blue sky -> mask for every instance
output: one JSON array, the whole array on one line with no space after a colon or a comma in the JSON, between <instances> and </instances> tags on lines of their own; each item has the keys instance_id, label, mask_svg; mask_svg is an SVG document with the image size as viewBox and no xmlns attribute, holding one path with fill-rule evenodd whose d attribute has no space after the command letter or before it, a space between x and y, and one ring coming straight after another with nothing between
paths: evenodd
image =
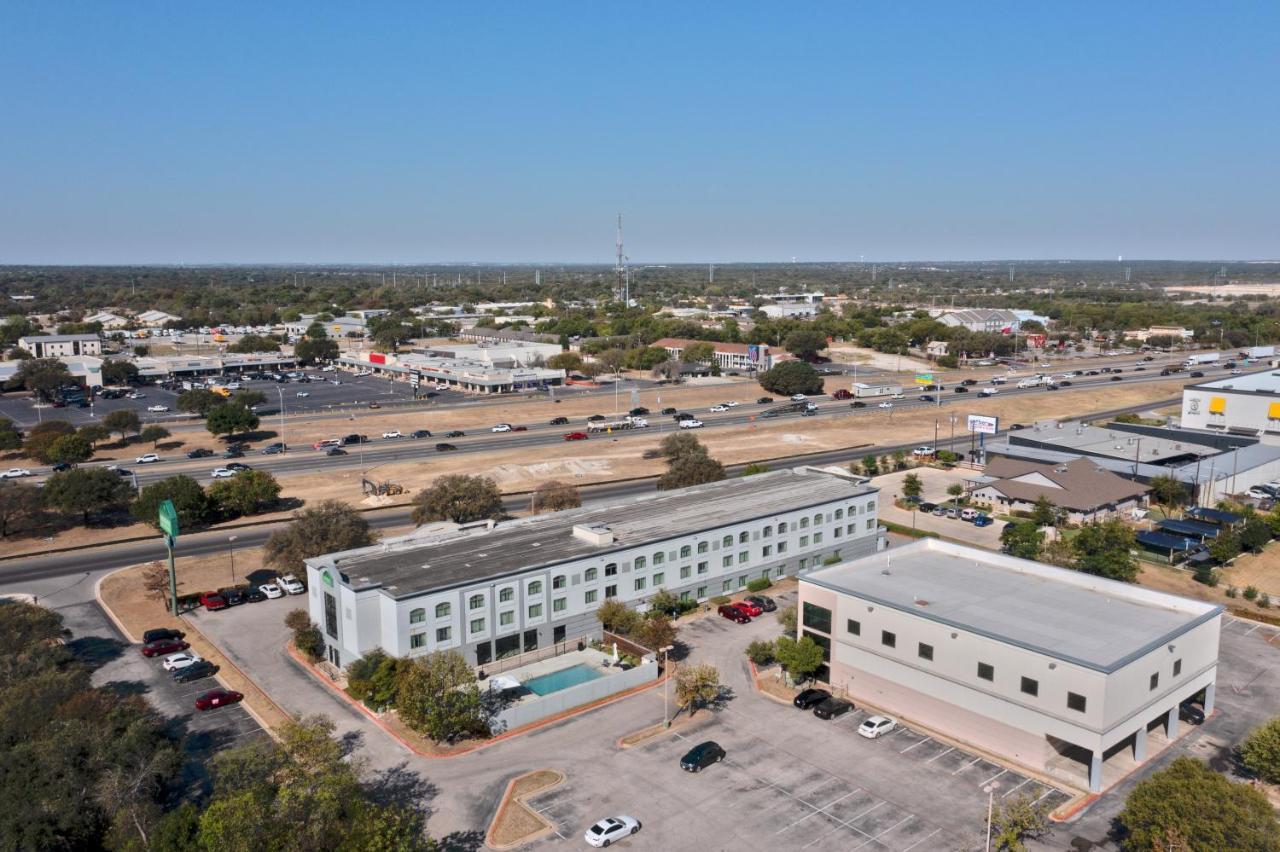
<instances>
[{"instance_id":1,"label":"blue sky","mask_svg":"<svg viewBox=\"0 0 1280 852\"><path fill-rule=\"evenodd\" d=\"M928 4L582 3L0 3L0 115L0 263L612 261L615 213L623 211L632 262L1031 258L1274 258L1279 256L1280 4L950 3Z\"/></svg>"}]
</instances>

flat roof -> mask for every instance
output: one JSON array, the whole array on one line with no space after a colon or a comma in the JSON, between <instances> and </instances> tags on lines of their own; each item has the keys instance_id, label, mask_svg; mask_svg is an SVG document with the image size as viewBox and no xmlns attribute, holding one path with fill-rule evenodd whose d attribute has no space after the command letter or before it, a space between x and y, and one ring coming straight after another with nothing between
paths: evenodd
<instances>
[{"instance_id":1,"label":"flat roof","mask_svg":"<svg viewBox=\"0 0 1280 852\"><path fill-rule=\"evenodd\" d=\"M1261 371L1223 378L1187 386L1184 390L1196 390L1275 395L1280 395L1280 372L1271 368Z\"/></svg>"},{"instance_id":2,"label":"flat roof","mask_svg":"<svg viewBox=\"0 0 1280 852\"><path fill-rule=\"evenodd\" d=\"M334 566L354 590L378 587L397 599L473 584L575 560L662 542L690 534L879 491L860 478L815 468L802 467L728 479L704 485L636 497L601 505L528 517L500 523L492 528L457 529L431 540L411 536L360 549L308 559L315 567ZM574 534L575 526L603 526L613 533L613 543L595 544Z\"/></svg>"},{"instance_id":3,"label":"flat roof","mask_svg":"<svg viewBox=\"0 0 1280 852\"><path fill-rule=\"evenodd\" d=\"M933 620L1067 662L1103 672L1112 672L1220 613L1223 607L1014 557L932 539L925 539L817 571L800 578L802 584L808 583Z\"/></svg>"},{"instance_id":4,"label":"flat roof","mask_svg":"<svg viewBox=\"0 0 1280 852\"><path fill-rule=\"evenodd\" d=\"M1049 448L1090 455L1151 463L1186 457L1204 457L1217 454L1218 450L1212 446L1191 441L1184 435L1175 434L1169 437L1141 434L1118 429L1093 426L1076 422L1050 421L1038 422L1029 428L1008 433L1007 439L1011 445L1037 443Z\"/></svg>"}]
</instances>

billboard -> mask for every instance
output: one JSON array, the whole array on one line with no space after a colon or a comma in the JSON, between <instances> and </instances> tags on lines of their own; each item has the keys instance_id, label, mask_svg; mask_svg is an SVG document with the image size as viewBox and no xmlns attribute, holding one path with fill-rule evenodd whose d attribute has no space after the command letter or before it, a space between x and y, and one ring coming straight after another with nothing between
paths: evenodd
<instances>
[{"instance_id":1,"label":"billboard","mask_svg":"<svg viewBox=\"0 0 1280 852\"><path fill-rule=\"evenodd\" d=\"M972 433L995 435L998 431L998 418L993 416L978 415L970 414L967 418L967 430Z\"/></svg>"},{"instance_id":2,"label":"billboard","mask_svg":"<svg viewBox=\"0 0 1280 852\"><path fill-rule=\"evenodd\" d=\"M376 352L371 352L367 354L369 362L375 364L382 364L384 365L388 363L388 359L385 354Z\"/></svg>"},{"instance_id":3,"label":"billboard","mask_svg":"<svg viewBox=\"0 0 1280 852\"><path fill-rule=\"evenodd\" d=\"M934 384L934 373L924 372L926 373L915 373L915 384L923 385Z\"/></svg>"},{"instance_id":4,"label":"billboard","mask_svg":"<svg viewBox=\"0 0 1280 852\"><path fill-rule=\"evenodd\" d=\"M747 346L748 352L748 361L754 364L760 362L761 348L759 345L752 344Z\"/></svg>"}]
</instances>

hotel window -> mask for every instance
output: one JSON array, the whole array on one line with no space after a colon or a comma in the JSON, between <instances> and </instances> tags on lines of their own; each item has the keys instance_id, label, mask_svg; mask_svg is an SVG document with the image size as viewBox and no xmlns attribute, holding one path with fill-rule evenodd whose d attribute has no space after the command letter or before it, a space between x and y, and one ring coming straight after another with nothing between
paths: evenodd
<instances>
[{"instance_id":1,"label":"hotel window","mask_svg":"<svg viewBox=\"0 0 1280 852\"><path fill-rule=\"evenodd\" d=\"M1067 704L1068 708L1082 713L1086 711L1086 700L1085 696L1072 692L1068 692L1067 697Z\"/></svg>"},{"instance_id":2,"label":"hotel window","mask_svg":"<svg viewBox=\"0 0 1280 852\"><path fill-rule=\"evenodd\" d=\"M980 662L977 663L977 676L981 679L992 682L994 681L994 668L991 664Z\"/></svg>"},{"instance_id":3,"label":"hotel window","mask_svg":"<svg viewBox=\"0 0 1280 852\"><path fill-rule=\"evenodd\" d=\"M473 610L482 608L485 605L484 596L480 594L470 596L469 601L469 609Z\"/></svg>"},{"instance_id":4,"label":"hotel window","mask_svg":"<svg viewBox=\"0 0 1280 852\"><path fill-rule=\"evenodd\" d=\"M505 587L499 591L499 602L511 602L514 598L514 589L510 587ZM594 579L594 569L588 569L592 572L592 576L588 579Z\"/></svg>"},{"instance_id":5,"label":"hotel window","mask_svg":"<svg viewBox=\"0 0 1280 852\"><path fill-rule=\"evenodd\" d=\"M896 647L896 635L892 632L882 630L882 644L891 648Z\"/></svg>"},{"instance_id":6,"label":"hotel window","mask_svg":"<svg viewBox=\"0 0 1280 852\"><path fill-rule=\"evenodd\" d=\"M567 585L567 578L563 575L558 575L553 578L553 589L564 589Z\"/></svg>"},{"instance_id":7,"label":"hotel window","mask_svg":"<svg viewBox=\"0 0 1280 852\"><path fill-rule=\"evenodd\" d=\"M852 635L860 635L860 622L852 619L847 619L847 632Z\"/></svg>"},{"instance_id":8,"label":"hotel window","mask_svg":"<svg viewBox=\"0 0 1280 852\"><path fill-rule=\"evenodd\" d=\"M528 595L540 595L542 592L542 582L537 580L536 580L529 583L528 588Z\"/></svg>"},{"instance_id":9,"label":"hotel window","mask_svg":"<svg viewBox=\"0 0 1280 852\"><path fill-rule=\"evenodd\" d=\"M664 572L659 572L654 574L652 578L652 582L655 588L659 587L663 584L665 576Z\"/></svg>"},{"instance_id":10,"label":"hotel window","mask_svg":"<svg viewBox=\"0 0 1280 852\"><path fill-rule=\"evenodd\" d=\"M815 532L813 535L813 542L816 546L821 543L823 539L823 534L820 532Z\"/></svg>"},{"instance_id":11,"label":"hotel window","mask_svg":"<svg viewBox=\"0 0 1280 852\"><path fill-rule=\"evenodd\" d=\"M732 555L727 555L722 557L722 567L727 568L732 566Z\"/></svg>"},{"instance_id":12,"label":"hotel window","mask_svg":"<svg viewBox=\"0 0 1280 852\"><path fill-rule=\"evenodd\" d=\"M807 558L801 558L799 561L799 570L804 571L807 567L808 562Z\"/></svg>"},{"instance_id":13,"label":"hotel window","mask_svg":"<svg viewBox=\"0 0 1280 852\"><path fill-rule=\"evenodd\" d=\"M680 593L679 599L682 601L688 601L692 599L691 593L686 590Z\"/></svg>"},{"instance_id":14,"label":"hotel window","mask_svg":"<svg viewBox=\"0 0 1280 852\"><path fill-rule=\"evenodd\" d=\"M597 590L589 590L585 592L584 601L587 604L594 604L597 600Z\"/></svg>"},{"instance_id":15,"label":"hotel window","mask_svg":"<svg viewBox=\"0 0 1280 852\"><path fill-rule=\"evenodd\" d=\"M737 560L739 564L745 564L749 559L749 552L743 551L738 553Z\"/></svg>"},{"instance_id":16,"label":"hotel window","mask_svg":"<svg viewBox=\"0 0 1280 852\"><path fill-rule=\"evenodd\" d=\"M1159 672L1150 674L1149 683L1149 689L1154 690L1158 688L1159 682Z\"/></svg>"},{"instance_id":17,"label":"hotel window","mask_svg":"<svg viewBox=\"0 0 1280 852\"><path fill-rule=\"evenodd\" d=\"M722 581L722 592L728 593L732 591L732 579L726 579Z\"/></svg>"},{"instance_id":18,"label":"hotel window","mask_svg":"<svg viewBox=\"0 0 1280 852\"><path fill-rule=\"evenodd\" d=\"M856 524L852 523L848 523L846 527L846 533L850 535L854 535L856 528Z\"/></svg>"},{"instance_id":19,"label":"hotel window","mask_svg":"<svg viewBox=\"0 0 1280 852\"><path fill-rule=\"evenodd\" d=\"M806 516L800 519L799 527L803 529L808 528L809 524L809 520Z\"/></svg>"},{"instance_id":20,"label":"hotel window","mask_svg":"<svg viewBox=\"0 0 1280 852\"><path fill-rule=\"evenodd\" d=\"M934 651L933 646L925 643L918 643L918 657L925 660L932 661Z\"/></svg>"},{"instance_id":21,"label":"hotel window","mask_svg":"<svg viewBox=\"0 0 1280 852\"><path fill-rule=\"evenodd\" d=\"M697 588L696 597L699 599L705 599L707 596L707 586L700 586Z\"/></svg>"},{"instance_id":22,"label":"hotel window","mask_svg":"<svg viewBox=\"0 0 1280 852\"><path fill-rule=\"evenodd\" d=\"M866 511L870 512L875 510L876 504L874 501L872 501L866 504Z\"/></svg>"},{"instance_id":23,"label":"hotel window","mask_svg":"<svg viewBox=\"0 0 1280 852\"><path fill-rule=\"evenodd\" d=\"M664 552L656 552L653 556L653 563L655 566L663 564L665 560Z\"/></svg>"},{"instance_id":24,"label":"hotel window","mask_svg":"<svg viewBox=\"0 0 1280 852\"><path fill-rule=\"evenodd\" d=\"M637 577L634 581L634 587L635 591L640 591L644 589L646 585L646 579L643 577Z\"/></svg>"},{"instance_id":25,"label":"hotel window","mask_svg":"<svg viewBox=\"0 0 1280 852\"><path fill-rule=\"evenodd\" d=\"M410 648L415 649L425 647L426 643L426 634L422 632L418 632L410 635Z\"/></svg>"},{"instance_id":26,"label":"hotel window","mask_svg":"<svg viewBox=\"0 0 1280 852\"><path fill-rule=\"evenodd\" d=\"M692 549L690 545L685 545L680 548L680 558L689 558L692 554Z\"/></svg>"},{"instance_id":27,"label":"hotel window","mask_svg":"<svg viewBox=\"0 0 1280 852\"><path fill-rule=\"evenodd\" d=\"M435 618L441 618L448 617L451 611L451 607L449 603L438 603L435 608Z\"/></svg>"},{"instance_id":28,"label":"hotel window","mask_svg":"<svg viewBox=\"0 0 1280 852\"><path fill-rule=\"evenodd\" d=\"M803 626L826 633L831 633L831 610L806 601L802 608L802 622Z\"/></svg>"},{"instance_id":29,"label":"hotel window","mask_svg":"<svg viewBox=\"0 0 1280 852\"><path fill-rule=\"evenodd\" d=\"M485 619L481 618L470 620L470 632L474 634L483 632L485 628Z\"/></svg>"},{"instance_id":30,"label":"hotel window","mask_svg":"<svg viewBox=\"0 0 1280 852\"><path fill-rule=\"evenodd\" d=\"M747 582L747 577L744 575L738 578L737 584L740 589L746 586Z\"/></svg>"},{"instance_id":31,"label":"hotel window","mask_svg":"<svg viewBox=\"0 0 1280 852\"><path fill-rule=\"evenodd\" d=\"M697 574L704 574L708 572L709 568L709 562L704 561L697 563Z\"/></svg>"},{"instance_id":32,"label":"hotel window","mask_svg":"<svg viewBox=\"0 0 1280 852\"><path fill-rule=\"evenodd\" d=\"M779 535L785 534L787 531L787 524L784 520L784 522L779 522L778 527L778 531Z\"/></svg>"},{"instance_id":33,"label":"hotel window","mask_svg":"<svg viewBox=\"0 0 1280 852\"><path fill-rule=\"evenodd\" d=\"M762 536L766 538L771 537L773 532L773 527L770 525L763 527Z\"/></svg>"},{"instance_id":34,"label":"hotel window","mask_svg":"<svg viewBox=\"0 0 1280 852\"><path fill-rule=\"evenodd\" d=\"M777 543L777 552L780 554L787 552L787 542L784 540Z\"/></svg>"},{"instance_id":35,"label":"hotel window","mask_svg":"<svg viewBox=\"0 0 1280 852\"><path fill-rule=\"evenodd\" d=\"M634 570L644 570L647 566L647 558L643 556L637 556L634 561ZM606 576L613 576L616 572L616 566L614 566L614 571L610 573L606 565Z\"/></svg>"},{"instance_id":36,"label":"hotel window","mask_svg":"<svg viewBox=\"0 0 1280 852\"><path fill-rule=\"evenodd\" d=\"M418 608L411 611L410 614L409 620L411 624L420 623L424 622L426 618L426 613L424 608Z\"/></svg>"},{"instance_id":37,"label":"hotel window","mask_svg":"<svg viewBox=\"0 0 1280 852\"><path fill-rule=\"evenodd\" d=\"M768 557L772 556L773 549L771 545L764 545L762 549L762 557Z\"/></svg>"},{"instance_id":38,"label":"hotel window","mask_svg":"<svg viewBox=\"0 0 1280 852\"><path fill-rule=\"evenodd\" d=\"M742 531L739 535L738 539L739 543L747 543L750 539L750 535L748 531Z\"/></svg>"},{"instance_id":39,"label":"hotel window","mask_svg":"<svg viewBox=\"0 0 1280 852\"><path fill-rule=\"evenodd\" d=\"M688 565L680 567L680 579L686 579L690 578L692 571L692 567Z\"/></svg>"},{"instance_id":40,"label":"hotel window","mask_svg":"<svg viewBox=\"0 0 1280 852\"><path fill-rule=\"evenodd\" d=\"M436 633L436 642L446 642L450 641L451 635L451 628L447 626L437 628Z\"/></svg>"},{"instance_id":41,"label":"hotel window","mask_svg":"<svg viewBox=\"0 0 1280 852\"><path fill-rule=\"evenodd\" d=\"M809 535L805 535L800 537L799 542L800 547L804 548L809 546Z\"/></svg>"},{"instance_id":42,"label":"hotel window","mask_svg":"<svg viewBox=\"0 0 1280 852\"><path fill-rule=\"evenodd\" d=\"M1038 681L1034 679L1023 676L1021 679L1021 691L1026 694L1033 696L1038 696Z\"/></svg>"},{"instance_id":43,"label":"hotel window","mask_svg":"<svg viewBox=\"0 0 1280 852\"><path fill-rule=\"evenodd\" d=\"M821 513L816 513L818 514L813 515L813 523L815 526L820 525L823 521L823 517Z\"/></svg>"},{"instance_id":44,"label":"hotel window","mask_svg":"<svg viewBox=\"0 0 1280 852\"><path fill-rule=\"evenodd\" d=\"M1177 677L1181 674L1182 666L1182 660L1178 659L1174 661L1173 668L1173 676Z\"/></svg>"},{"instance_id":45,"label":"hotel window","mask_svg":"<svg viewBox=\"0 0 1280 852\"><path fill-rule=\"evenodd\" d=\"M500 626L508 626L512 624L514 620L514 613L510 611L506 611L499 614L499 622Z\"/></svg>"},{"instance_id":46,"label":"hotel window","mask_svg":"<svg viewBox=\"0 0 1280 852\"><path fill-rule=\"evenodd\" d=\"M617 585L610 585L605 587L605 595L606 599L616 597L617 595Z\"/></svg>"},{"instance_id":47,"label":"hotel window","mask_svg":"<svg viewBox=\"0 0 1280 852\"><path fill-rule=\"evenodd\" d=\"M727 548L732 547L733 543L733 537L730 535L725 535L722 540L722 546Z\"/></svg>"},{"instance_id":48,"label":"hotel window","mask_svg":"<svg viewBox=\"0 0 1280 852\"><path fill-rule=\"evenodd\" d=\"M697 548L697 552L700 554L705 554L708 550L708 542L703 541L698 543Z\"/></svg>"},{"instance_id":49,"label":"hotel window","mask_svg":"<svg viewBox=\"0 0 1280 852\"><path fill-rule=\"evenodd\" d=\"M609 563L605 565L605 577L616 576L618 569L616 563ZM643 567L642 563L641 565L637 565L637 567ZM594 579L594 574L592 578Z\"/></svg>"},{"instance_id":50,"label":"hotel window","mask_svg":"<svg viewBox=\"0 0 1280 852\"><path fill-rule=\"evenodd\" d=\"M567 598L557 598L553 600L553 612L562 612L566 610L567 604Z\"/></svg>"},{"instance_id":51,"label":"hotel window","mask_svg":"<svg viewBox=\"0 0 1280 852\"><path fill-rule=\"evenodd\" d=\"M531 604L528 608L528 617L532 619L542 617L542 604Z\"/></svg>"},{"instance_id":52,"label":"hotel window","mask_svg":"<svg viewBox=\"0 0 1280 852\"><path fill-rule=\"evenodd\" d=\"M844 515L844 511L842 508L838 508L835 510L834 517L837 521L838 520L842 519Z\"/></svg>"},{"instance_id":53,"label":"hotel window","mask_svg":"<svg viewBox=\"0 0 1280 852\"><path fill-rule=\"evenodd\" d=\"M837 538L842 537L843 532L841 527L837 526L833 528L833 537Z\"/></svg>"},{"instance_id":54,"label":"hotel window","mask_svg":"<svg viewBox=\"0 0 1280 852\"><path fill-rule=\"evenodd\" d=\"M871 531L875 529L876 522L874 518L870 518L866 520L865 527L867 531Z\"/></svg>"}]
</instances>

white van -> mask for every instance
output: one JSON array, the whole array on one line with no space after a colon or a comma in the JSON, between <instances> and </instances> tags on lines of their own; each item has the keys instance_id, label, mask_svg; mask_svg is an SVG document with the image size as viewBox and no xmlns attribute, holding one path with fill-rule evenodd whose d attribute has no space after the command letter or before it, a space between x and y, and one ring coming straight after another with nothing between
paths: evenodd
<instances>
[{"instance_id":1,"label":"white van","mask_svg":"<svg viewBox=\"0 0 1280 852\"><path fill-rule=\"evenodd\" d=\"M1021 389L1034 388L1040 384L1040 380L1032 378L1021 379L1017 384L1017 388Z\"/></svg>"}]
</instances>

